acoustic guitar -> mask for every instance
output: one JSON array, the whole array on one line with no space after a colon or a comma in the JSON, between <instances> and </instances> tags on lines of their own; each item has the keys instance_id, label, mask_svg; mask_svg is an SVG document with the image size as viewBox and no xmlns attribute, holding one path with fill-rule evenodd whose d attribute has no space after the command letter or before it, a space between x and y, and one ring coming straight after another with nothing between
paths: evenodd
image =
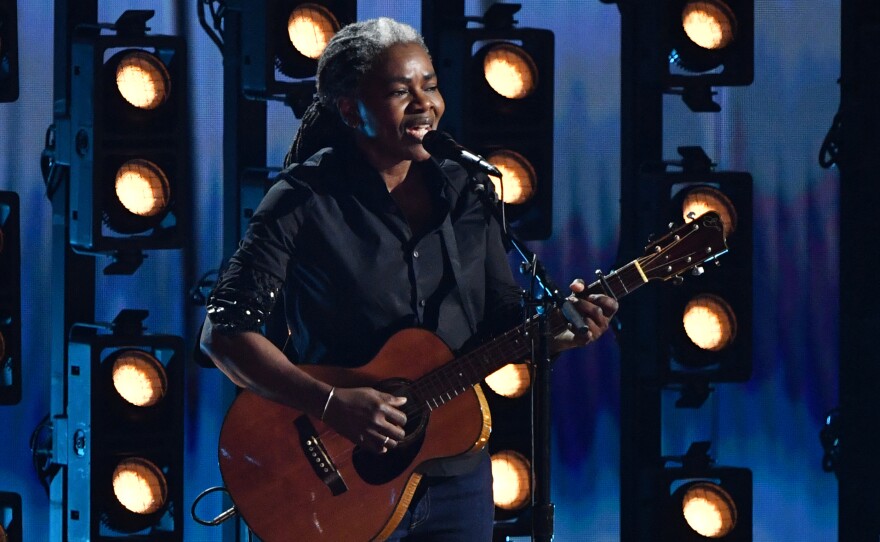
<instances>
[{"instance_id":1,"label":"acoustic guitar","mask_svg":"<svg viewBox=\"0 0 880 542\"><path fill-rule=\"evenodd\" d=\"M266 542L314 541L351 542L385 539L393 532L406 510L422 476L420 470L435 460L479 452L487 443L491 426L490 412L478 382L508 363L525 360L532 350L531 337L537 336L537 321L532 319L458 357L435 335L423 329L405 329L392 336L372 361L358 368L302 366L310 375L336 387L371 387L409 399L403 407L408 419L405 439L386 454L371 453L354 444L317 419L248 391L241 392L228 410L219 439L219 464L223 480L236 508L253 532ZM669 280L727 252L720 216L710 211L647 246L645 255L604 276L588 286L581 296L597 293L622 297L652 280ZM549 313L549 325L554 335L566 329L567 322L558 309Z\"/></svg>"}]
</instances>

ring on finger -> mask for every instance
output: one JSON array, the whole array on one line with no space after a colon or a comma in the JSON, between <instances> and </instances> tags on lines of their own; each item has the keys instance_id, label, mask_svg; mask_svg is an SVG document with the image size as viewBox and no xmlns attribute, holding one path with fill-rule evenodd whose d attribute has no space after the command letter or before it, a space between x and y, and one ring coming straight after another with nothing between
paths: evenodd
<instances>
[{"instance_id":1,"label":"ring on finger","mask_svg":"<svg viewBox=\"0 0 880 542\"><path fill-rule=\"evenodd\" d=\"M386 435L383 441L383 446L387 445L390 439L390 437Z\"/></svg>"}]
</instances>

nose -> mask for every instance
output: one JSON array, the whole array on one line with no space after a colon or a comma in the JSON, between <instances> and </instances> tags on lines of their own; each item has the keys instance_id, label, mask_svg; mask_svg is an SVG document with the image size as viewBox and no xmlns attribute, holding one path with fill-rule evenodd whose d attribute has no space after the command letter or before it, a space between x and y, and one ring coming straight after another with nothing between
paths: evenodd
<instances>
[{"instance_id":1,"label":"nose","mask_svg":"<svg viewBox=\"0 0 880 542\"><path fill-rule=\"evenodd\" d=\"M435 100L431 94L420 89L419 89L414 92L413 96L414 98L410 104L417 112L426 111L436 107Z\"/></svg>"},{"instance_id":2,"label":"nose","mask_svg":"<svg viewBox=\"0 0 880 542\"><path fill-rule=\"evenodd\" d=\"M418 89L413 95L413 99L410 103L410 107L418 111L422 111L426 110L431 106L426 93Z\"/></svg>"}]
</instances>

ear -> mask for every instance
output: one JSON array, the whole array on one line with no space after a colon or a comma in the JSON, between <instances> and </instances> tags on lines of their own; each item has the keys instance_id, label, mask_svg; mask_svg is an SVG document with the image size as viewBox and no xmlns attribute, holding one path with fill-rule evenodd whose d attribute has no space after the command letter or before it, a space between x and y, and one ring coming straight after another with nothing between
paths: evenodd
<instances>
[{"instance_id":1,"label":"ear","mask_svg":"<svg viewBox=\"0 0 880 542\"><path fill-rule=\"evenodd\" d=\"M343 122L348 126L352 128L357 128L363 123L358 109L357 100L351 97L341 97L337 99L336 104Z\"/></svg>"}]
</instances>

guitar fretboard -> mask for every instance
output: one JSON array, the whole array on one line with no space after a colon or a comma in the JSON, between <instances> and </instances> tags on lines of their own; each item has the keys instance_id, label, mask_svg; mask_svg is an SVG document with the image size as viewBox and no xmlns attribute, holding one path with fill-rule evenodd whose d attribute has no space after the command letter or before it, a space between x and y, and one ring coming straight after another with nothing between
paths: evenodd
<instances>
[{"instance_id":1,"label":"guitar fretboard","mask_svg":"<svg viewBox=\"0 0 880 542\"><path fill-rule=\"evenodd\" d=\"M533 338L538 337L540 322L535 316L516 327L494 338L454 360L423 376L411 385L410 391L417 404L424 405L431 411L470 389L486 377L507 364L521 361L531 354ZM639 260L635 260L587 286L579 296L583 298L591 294L605 294L619 299L649 281L639 265ZM550 311L548 324L551 336L555 336L567 329L569 324L559 308Z\"/></svg>"}]
</instances>

